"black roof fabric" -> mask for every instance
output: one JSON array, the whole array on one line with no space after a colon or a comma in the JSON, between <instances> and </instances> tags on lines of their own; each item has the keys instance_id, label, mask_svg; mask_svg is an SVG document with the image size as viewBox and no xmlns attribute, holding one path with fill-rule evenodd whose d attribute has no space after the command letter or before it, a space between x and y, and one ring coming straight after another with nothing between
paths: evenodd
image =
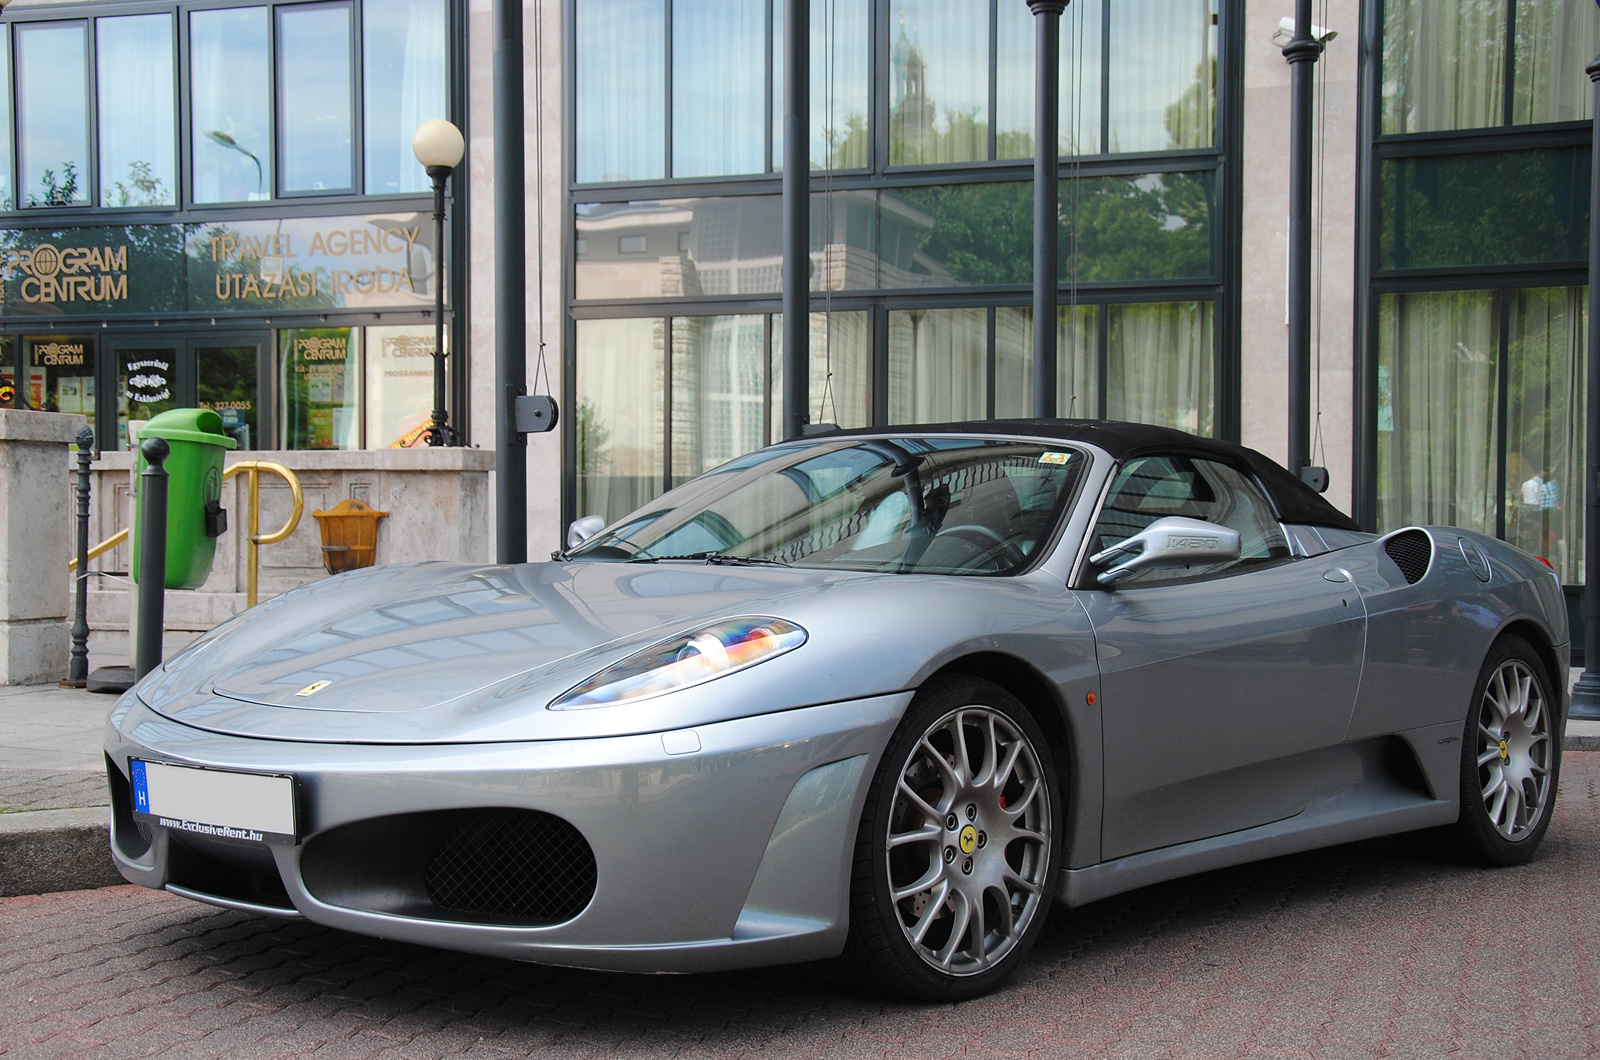
<instances>
[{"instance_id":1,"label":"black roof fabric","mask_svg":"<svg viewBox=\"0 0 1600 1060\"><path fill-rule=\"evenodd\" d=\"M1100 447L1118 462L1153 452L1173 452L1217 458L1247 467L1265 488L1282 522L1360 531L1359 525L1273 460L1252 449L1219 440L1199 437L1172 428L1116 421L1069 419L1015 419L829 431L827 437L940 434L1004 435L1077 441Z\"/></svg>"}]
</instances>

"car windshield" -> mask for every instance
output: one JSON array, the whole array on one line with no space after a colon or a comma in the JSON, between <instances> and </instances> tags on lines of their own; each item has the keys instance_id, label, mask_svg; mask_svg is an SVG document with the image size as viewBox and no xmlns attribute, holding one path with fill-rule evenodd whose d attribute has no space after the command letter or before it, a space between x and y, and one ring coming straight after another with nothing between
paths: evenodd
<instances>
[{"instance_id":1,"label":"car windshield","mask_svg":"<svg viewBox=\"0 0 1600 1060\"><path fill-rule=\"evenodd\" d=\"M970 438L872 438L791 443L750 454L672 490L573 550L569 558L642 562L691 559L713 562L905 573L996 575L1019 571L1048 538L1087 461L1081 452L1068 446Z\"/></svg>"}]
</instances>

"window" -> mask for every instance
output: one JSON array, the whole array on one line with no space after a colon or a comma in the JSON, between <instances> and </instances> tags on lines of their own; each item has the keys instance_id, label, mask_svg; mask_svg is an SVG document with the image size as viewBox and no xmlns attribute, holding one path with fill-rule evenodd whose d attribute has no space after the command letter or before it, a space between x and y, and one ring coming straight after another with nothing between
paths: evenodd
<instances>
[{"instance_id":1,"label":"window","mask_svg":"<svg viewBox=\"0 0 1600 1060\"><path fill-rule=\"evenodd\" d=\"M346 191L353 190L351 13L348 5L333 3L277 6L278 116L281 174L280 190L284 193Z\"/></svg>"},{"instance_id":2,"label":"window","mask_svg":"<svg viewBox=\"0 0 1600 1060\"><path fill-rule=\"evenodd\" d=\"M293 450L338 449L361 449L361 385L360 328L346 327L287 329L279 333L278 434L281 447Z\"/></svg>"},{"instance_id":3,"label":"window","mask_svg":"<svg viewBox=\"0 0 1600 1060\"><path fill-rule=\"evenodd\" d=\"M194 172L193 200L199 203L238 202L270 198L274 158L270 107L271 75L269 66L267 7L197 11L190 14L191 144Z\"/></svg>"},{"instance_id":4,"label":"window","mask_svg":"<svg viewBox=\"0 0 1600 1060\"><path fill-rule=\"evenodd\" d=\"M577 0L568 44L575 56L573 157L570 379L576 379L575 516L604 512L612 517L783 432L782 205L783 0ZM830 0L811 3L810 164L817 173L810 202L809 422L853 427L1032 415L1032 253L1034 17L1021 0ZM1127 417L1208 434L1235 429L1235 396L1218 393L1220 337L1237 315L1238 294L1217 233L1226 216L1221 100L1236 108L1242 92L1218 92L1224 50L1242 39L1241 5L1205 0L1073 0L1062 21L1060 223L1057 406L1065 416Z\"/></svg>"},{"instance_id":5,"label":"window","mask_svg":"<svg viewBox=\"0 0 1600 1060\"><path fill-rule=\"evenodd\" d=\"M412 152L412 134L426 120L449 117L447 102L448 25L445 0L390 0L362 5L364 99L365 185L366 194L422 193L431 190L431 183Z\"/></svg>"},{"instance_id":6,"label":"window","mask_svg":"<svg viewBox=\"0 0 1600 1060\"><path fill-rule=\"evenodd\" d=\"M17 59L16 91L21 201L27 206L71 206L90 201L88 76L86 22L19 23L15 29Z\"/></svg>"},{"instance_id":7,"label":"window","mask_svg":"<svg viewBox=\"0 0 1600 1060\"><path fill-rule=\"evenodd\" d=\"M1091 551L1098 552L1119 543L1164 518L1179 517L1214 523L1240 532L1240 560L1200 567L1144 571L1122 584L1130 588L1246 570L1290 558L1289 546L1268 499L1246 474L1227 465L1210 460L1172 455L1135 458L1119 469L1091 537Z\"/></svg>"},{"instance_id":8,"label":"window","mask_svg":"<svg viewBox=\"0 0 1600 1060\"><path fill-rule=\"evenodd\" d=\"M330 195L424 195L432 186L411 152L412 135L424 120L448 116L449 13L445 0L383 0L362 5L347 0L157 10L102 4L83 20L8 17L0 60L0 126L0 210L36 207L140 209L261 202L276 198ZM180 100L187 127L179 129Z\"/></svg>"},{"instance_id":9,"label":"window","mask_svg":"<svg viewBox=\"0 0 1600 1060\"><path fill-rule=\"evenodd\" d=\"M1358 491L1358 518L1382 532L1413 523L1457 525L1504 538L1552 562L1569 585L1582 578L1583 520L1575 491L1581 486L1586 268L1589 250L1592 87L1582 69L1600 48L1600 12L1586 0L1385 0L1381 7L1380 98L1372 101L1378 130L1372 152L1370 305L1364 348L1366 440L1376 475ZM1463 144L1460 130L1493 131Z\"/></svg>"},{"instance_id":10,"label":"window","mask_svg":"<svg viewBox=\"0 0 1600 1060\"><path fill-rule=\"evenodd\" d=\"M110 207L170 206L176 203L176 95L173 19L170 14L154 14L96 19L100 168L100 205Z\"/></svg>"}]
</instances>

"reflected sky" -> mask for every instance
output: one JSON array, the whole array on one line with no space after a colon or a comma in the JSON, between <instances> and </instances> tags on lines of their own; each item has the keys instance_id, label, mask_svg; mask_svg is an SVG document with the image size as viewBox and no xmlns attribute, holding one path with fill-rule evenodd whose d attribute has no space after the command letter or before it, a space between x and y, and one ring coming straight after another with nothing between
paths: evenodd
<instances>
[{"instance_id":1,"label":"reflected sky","mask_svg":"<svg viewBox=\"0 0 1600 1060\"><path fill-rule=\"evenodd\" d=\"M16 25L18 123L21 135L19 155L23 201L28 205L77 203L87 201L89 187L87 101L86 31L84 22L50 22Z\"/></svg>"},{"instance_id":2,"label":"reflected sky","mask_svg":"<svg viewBox=\"0 0 1600 1060\"><path fill-rule=\"evenodd\" d=\"M610 0L604 3L584 2L576 5L577 96L576 105L577 178L581 183L662 178L665 172L664 115L659 105L665 82L665 17L664 0Z\"/></svg>"},{"instance_id":3,"label":"reflected sky","mask_svg":"<svg viewBox=\"0 0 1600 1060\"><path fill-rule=\"evenodd\" d=\"M101 205L110 207L173 205L176 191L175 72L172 16L166 13L100 19L96 21L98 83Z\"/></svg>"},{"instance_id":4,"label":"reflected sky","mask_svg":"<svg viewBox=\"0 0 1600 1060\"><path fill-rule=\"evenodd\" d=\"M283 192L344 190L353 188L352 147L351 16L346 4L279 7L278 43L280 100L279 119Z\"/></svg>"},{"instance_id":5,"label":"reflected sky","mask_svg":"<svg viewBox=\"0 0 1600 1060\"><path fill-rule=\"evenodd\" d=\"M269 112L268 24L266 7L192 12L190 16L192 156L195 201L203 203L244 201L269 198L274 157Z\"/></svg>"}]
</instances>

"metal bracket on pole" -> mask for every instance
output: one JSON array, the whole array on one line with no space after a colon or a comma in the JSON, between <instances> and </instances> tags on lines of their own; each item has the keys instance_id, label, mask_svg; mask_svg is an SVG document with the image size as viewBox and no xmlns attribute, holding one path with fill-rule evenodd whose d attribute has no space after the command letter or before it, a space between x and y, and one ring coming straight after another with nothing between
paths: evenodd
<instances>
[{"instance_id":1,"label":"metal bracket on pole","mask_svg":"<svg viewBox=\"0 0 1600 1060\"><path fill-rule=\"evenodd\" d=\"M518 434L544 433L554 430L559 420L559 410L555 398L545 395L532 395L518 394L513 396L513 404L515 428Z\"/></svg>"}]
</instances>

